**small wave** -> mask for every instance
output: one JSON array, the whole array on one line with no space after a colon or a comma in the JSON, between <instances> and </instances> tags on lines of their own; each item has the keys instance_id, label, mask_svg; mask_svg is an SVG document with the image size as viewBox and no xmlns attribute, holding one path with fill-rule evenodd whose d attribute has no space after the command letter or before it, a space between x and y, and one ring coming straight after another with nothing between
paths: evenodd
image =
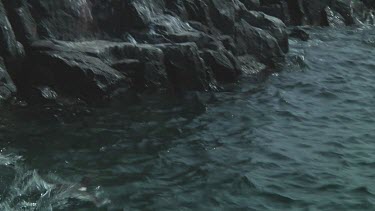
<instances>
[{"instance_id":1,"label":"small wave","mask_svg":"<svg viewBox=\"0 0 375 211\"><path fill-rule=\"evenodd\" d=\"M321 89L319 93L315 96L329 100L339 99L339 98L335 93L330 91L326 89Z\"/></svg>"},{"instance_id":2,"label":"small wave","mask_svg":"<svg viewBox=\"0 0 375 211\"><path fill-rule=\"evenodd\" d=\"M268 192L264 191L261 195L262 195L270 199L275 202L281 203L285 203L288 204L298 201L295 199L290 197L285 194L278 193L272 192Z\"/></svg>"},{"instance_id":3,"label":"small wave","mask_svg":"<svg viewBox=\"0 0 375 211\"><path fill-rule=\"evenodd\" d=\"M337 191L342 189L346 186L344 186L340 184L336 184L330 183L332 184L328 184L318 185L320 186L316 188L317 190L322 191Z\"/></svg>"},{"instance_id":4,"label":"small wave","mask_svg":"<svg viewBox=\"0 0 375 211\"><path fill-rule=\"evenodd\" d=\"M15 165L18 161L22 160L22 156L14 155L16 154L11 154L3 155L1 152L3 151L0 151L0 166L4 166Z\"/></svg>"},{"instance_id":5,"label":"small wave","mask_svg":"<svg viewBox=\"0 0 375 211\"><path fill-rule=\"evenodd\" d=\"M358 194L373 195L375 194L373 193L372 192L367 186L360 186L358 187L357 187L351 190L352 193Z\"/></svg>"}]
</instances>

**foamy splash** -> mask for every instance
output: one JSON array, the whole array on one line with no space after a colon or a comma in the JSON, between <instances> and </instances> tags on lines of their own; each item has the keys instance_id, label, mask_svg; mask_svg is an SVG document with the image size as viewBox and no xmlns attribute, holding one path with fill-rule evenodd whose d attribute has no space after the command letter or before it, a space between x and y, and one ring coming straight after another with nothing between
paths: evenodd
<instances>
[{"instance_id":1,"label":"foamy splash","mask_svg":"<svg viewBox=\"0 0 375 211\"><path fill-rule=\"evenodd\" d=\"M87 187L83 182L73 183L75 182L66 181L53 174L42 175L36 170L31 170L24 166L22 162L23 160L21 156L14 154L7 154L0 152L0 169L5 168L11 169L14 174L11 182L3 193L3 195L0 199L0 210L6 211L23 210L52 210L56 208L61 209L70 207L69 200L74 199L83 202L89 202L94 204L95 206L100 207L111 202L107 199L102 197L103 193L100 187L92 188Z\"/></svg>"}]
</instances>

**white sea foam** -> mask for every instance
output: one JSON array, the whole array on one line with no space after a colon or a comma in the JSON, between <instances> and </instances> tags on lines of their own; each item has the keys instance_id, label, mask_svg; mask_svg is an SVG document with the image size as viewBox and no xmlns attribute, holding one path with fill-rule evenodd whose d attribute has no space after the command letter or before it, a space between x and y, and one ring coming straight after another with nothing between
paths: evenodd
<instances>
[{"instance_id":1,"label":"white sea foam","mask_svg":"<svg viewBox=\"0 0 375 211\"><path fill-rule=\"evenodd\" d=\"M22 156L14 154L6 154L0 153L0 168L11 168L12 172L14 172L12 180L3 194L3 198L0 198L0 210L5 211L30 210L52 210L55 208L68 208L68 203L69 199L74 199L85 202L90 202L99 207L109 203L110 201L101 197L102 193L99 187L91 191L89 188L78 182L65 181L56 175L52 174L43 175L34 169L28 169L22 162Z\"/></svg>"}]
</instances>

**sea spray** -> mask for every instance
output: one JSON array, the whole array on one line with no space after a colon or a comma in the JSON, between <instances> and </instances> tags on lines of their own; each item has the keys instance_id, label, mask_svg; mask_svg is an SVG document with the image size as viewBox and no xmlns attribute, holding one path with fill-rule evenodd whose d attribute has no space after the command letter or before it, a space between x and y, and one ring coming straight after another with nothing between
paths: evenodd
<instances>
[{"instance_id":1,"label":"sea spray","mask_svg":"<svg viewBox=\"0 0 375 211\"><path fill-rule=\"evenodd\" d=\"M50 173L45 175L40 173L34 169L29 169L24 164L22 156L17 155L12 153L8 154L0 152L0 169L6 168L11 169L13 174L11 180L6 189L0 196L0 210L8 211L13 210L52 210L55 208L63 209L69 206L69 200L74 199L83 202L88 202L97 207L103 206L111 202L102 196L102 192L100 186L92 189L85 186L87 185L81 182L72 182L64 180L58 176Z\"/></svg>"}]
</instances>

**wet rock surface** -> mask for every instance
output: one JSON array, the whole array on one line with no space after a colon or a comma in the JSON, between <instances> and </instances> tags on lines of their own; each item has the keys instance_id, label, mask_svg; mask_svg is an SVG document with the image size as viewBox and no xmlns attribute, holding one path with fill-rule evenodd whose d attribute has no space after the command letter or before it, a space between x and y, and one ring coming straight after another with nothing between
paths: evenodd
<instances>
[{"instance_id":1,"label":"wet rock surface","mask_svg":"<svg viewBox=\"0 0 375 211\"><path fill-rule=\"evenodd\" d=\"M233 54L225 50L222 50L222 49L217 51L209 50L204 51L201 55L207 65L211 70L214 74L214 78L215 77L217 81L225 83L228 82L232 82L236 80L241 75L241 71L239 67L238 59L233 56Z\"/></svg>"},{"instance_id":2,"label":"wet rock surface","mask_svg":"<svg viewBox=\"0 0 375 211\"><path fill-rule=\"evenodd\" d=\"M173 89L176 91L189 91L198 90L200 91L209 90L211 81L210 74L206 68L204 61L200 56L198 48L195 43L186 43L182 44L162 44L156 45L164 51L165 57L166 70L168 74L169 79L173 84Z\"/></svg>"},{"instance_id":3,"label":"wet rock surface","mask_svg":"<svg viewBox=\"0 0 375 211\"><path fill-rule=\"evenodd\" d=\"M350 0L319 1L297 0L159 0L152 1L144 0L85 0L77 1L63 0L59 1L39 0L0 0L0 56L5 59L1 74L6 76L8 70L19 91L19 95L28 98L35 95L35 89L43 99L43 93L54 93L48 96L65 96L82 99L88 102L94 102L109 99L120 89L133 89L140 93L146 90L170 90L174 92L215 90L222 83L236 82L240 77L274 67L282 62L285 54L288 50L288 26L295 25L339 26L356 24L371 19L371 13L366 14L366 6L371 7L374 3L364 0L355 4ZM306 40L308 36L302 31L292 30L291 36Z\"/></svg>"},{"instance_id":4,"label":"wet rock surface","mask_svg":"<svg viewBox=\"0 0 375 211\"><path fill-rule=\"evenodd\" d=\"M32 80L33 84L42 85L49 85L70 95L80 97L91 101L97 101L111 94L111 91L113 91L125 77L119 72L112 68L96 57L88 56L81 53L60 51L41 51L32 56L32 60L35 61L31 71L29 79Z\"/></svg>"}]
</instances>

